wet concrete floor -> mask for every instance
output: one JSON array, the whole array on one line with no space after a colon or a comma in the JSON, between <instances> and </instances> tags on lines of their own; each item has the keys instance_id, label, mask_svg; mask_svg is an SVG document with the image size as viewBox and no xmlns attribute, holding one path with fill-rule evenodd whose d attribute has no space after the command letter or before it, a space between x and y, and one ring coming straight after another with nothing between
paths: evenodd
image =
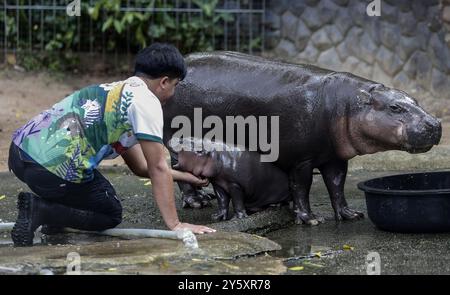
<instances>
[{"instance_id":1,"label":"wet concrete floor","mask_svg":"<svg viewBox=\"0 0 450 295\"><path fill-rule=\"evenodd\" d=\"M214 235L201 237L199 242L204 252L186 254L178 241L162 241L158 239L124 240L88 235L67 234L46 240L42 245L37 237L38 247L20 249L11 247L8 233L0 233L0 272L13 272L38 273L49 268L53 273L64 273L65 257L69 251L81 251L88 266L84 266L86 273L139 273L148 274L161 273L214 274L221 273L242 274L246 273L259 274L269 273L288 274L367 274L367 254L375 252L380 255L381 274L450 274L450 234L400 234L384 232L376 228L367 217L361 221L336 223L327 193L320 176L316 174L311 193L312 210L325 217L326 223L314 227L292 224L292 213L288 208L274 209L253 215L246 220L230 221L212 225L221 231L217 240ZM115 187L124 207L124 218L120 228L165 228L145 180L122 173L105 173ZM27 188L8 173L0 173L0 197L4 195L0 202L0 218L3 222L14 221L16 213L15 204L17 192ZM346 187L347 200L352 207L366 212L364 196L355 186L360 181L379 176L400 173L396 171L357 171L349 172ZM199 210L181 209L178 199L179 214L182 221L206 224L211 223L210 215L214 212L216 206ZM277 243L252 235L237 234L236 231L259 234ZM55 253L54 260L49 252ZM223 249L217 245L227 245ZM36 257L47 257L42 260Z\"/></svg>"}]
</instances>

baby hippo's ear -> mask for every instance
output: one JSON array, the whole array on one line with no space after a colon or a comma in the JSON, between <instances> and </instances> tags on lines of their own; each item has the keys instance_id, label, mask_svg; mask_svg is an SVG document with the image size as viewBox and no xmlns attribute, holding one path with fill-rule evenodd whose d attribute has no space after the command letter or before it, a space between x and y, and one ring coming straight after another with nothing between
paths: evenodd
<instances>
[{"instance_id":1,"label":"baby hippo's ear","mask_svg":"<svg viewBox=\"0 0 450 295\"><path fill-rule=\"evenodd\" d=\"M371 94L367 91L363 89L360 89L357 94L357 100L360 104L371 105L373 102L373 98Z\"/></svg>"}]
</instances>

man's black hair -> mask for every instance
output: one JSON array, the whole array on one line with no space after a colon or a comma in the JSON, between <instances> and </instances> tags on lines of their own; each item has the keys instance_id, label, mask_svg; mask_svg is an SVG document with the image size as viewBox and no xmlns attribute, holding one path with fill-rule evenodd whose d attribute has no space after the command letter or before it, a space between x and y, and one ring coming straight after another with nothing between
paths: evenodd
<instances>
[{"instance_id":1,"label":"man's black hair","mask_svg":"<svg viewBox=\"0 0 450 295\"><path fill-rule=\"evenodd\" d=\"M160 77L167 76L170 78L178 78L182 81L185 77L187 72L183 57L177 48L171 44L159 43L155 43L141 50L137 55L135 65L134 74L138 76L144 76L155 79Z\"/></svg>"}]
</instances>

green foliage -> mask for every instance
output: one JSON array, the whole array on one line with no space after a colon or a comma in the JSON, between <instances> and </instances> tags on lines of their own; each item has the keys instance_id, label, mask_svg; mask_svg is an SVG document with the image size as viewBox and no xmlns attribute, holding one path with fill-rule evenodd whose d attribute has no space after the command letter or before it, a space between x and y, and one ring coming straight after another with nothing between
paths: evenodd
<instances>
[{"instance_id":1,"label":"green foliage","mask_svg":"<svg viewBox=\"0 0 450 295\"><path fill-rule=\"evenodd\" d=\"M20 65L29 70L34 70L43 67L56 71L70 70L77 66L78 60L73 51L86 50L86 44L92 45L94 51L112 53L122 51L126 48L135 52L155 41L174 43L183 54L198 51L210 51L217 48L224 35L224 22L232 23L235 17L228 13L216 13L219 0L191 0L192 8L198 8L202 12L182 13L177 15L169 10L173 7L173 1L155 0L146 0L136 1L138 7L147 8L163 8L167 11L147 12L132 11L124 9L126 0L97 0L93 6L89 6L88 1L81 1L81 28L87 28L91 29L90 40L82 38L88 34L79 34L80 18L74 17L69 17L64 13L45 13L44 23L37 13L33 18L30 26L28 15L23 11L19 16L20 32L32 31L32 40L24 38L17 43L16 37L17 29L17 18L15 14L8 15L0 14L0 22L4 23L6 18L6 31L9 47L14 47L18 44L17 59ZM241 49L257 48L262 41L257 37L249 44L244 45ZM179 7L188 7L188 0L179 0ZM19 0L20 4L28 4L23 0ZM98 38L103 35L104 39Z\"/></svg>"}]
</instances>

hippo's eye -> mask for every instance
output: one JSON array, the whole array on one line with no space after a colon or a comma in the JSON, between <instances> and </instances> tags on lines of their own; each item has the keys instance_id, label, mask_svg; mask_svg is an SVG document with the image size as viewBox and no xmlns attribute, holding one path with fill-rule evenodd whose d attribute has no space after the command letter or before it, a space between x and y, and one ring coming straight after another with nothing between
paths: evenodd
<instances>
[{"instance_id":1,"label":"hippo's eye","mask_svg":"<svg viewBox=\"0 0 450 295\"><path fill-rule=\"evenodd\" d=\"M393 105L389 106L390 110L394 113L401 113L405 111L404 108L398 105Z\"/></svg>"}]
</instances>

